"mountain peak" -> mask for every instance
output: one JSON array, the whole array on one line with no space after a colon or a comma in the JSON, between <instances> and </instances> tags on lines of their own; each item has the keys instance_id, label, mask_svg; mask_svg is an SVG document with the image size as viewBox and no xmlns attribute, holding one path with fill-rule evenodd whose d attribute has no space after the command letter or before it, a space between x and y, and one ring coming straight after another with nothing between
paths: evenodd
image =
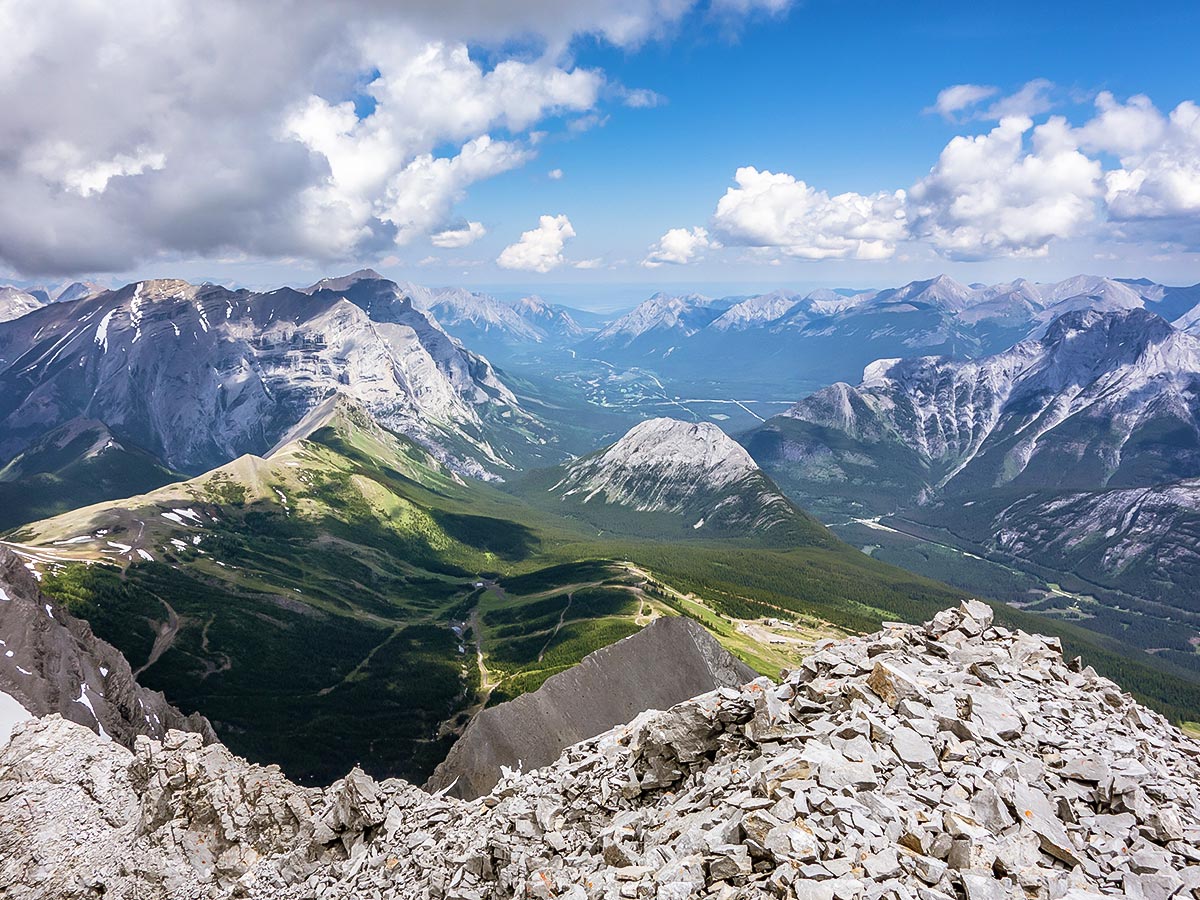
<instances>
[{"instance_id":1,"label":"mountain peak","mask_svg":"<svg viewBox=\"0 0 1200 900\"><path fill-rule=\"evenodd\" d=\"M343 291L361 281L388 281L382 275L370 268L363 268L346 275L328 277L321 279L303 290L304 293L314 293L321 290Z\"/></svg>"},{"instance_id":2,"label":"mountain peak","mask_svg":"<svg viewBox=\"0 0 1200 900\"><path fill-rule=\"evenodd\" d=\"M605 452L606 456L619 457L633 464L664 463L688 465L717 478L726 478L733 474L756 471L757 467L747 452L714 424L709 422L691 423L665 417L647 419L635 426Z\"/></svg>"},{"instance_id":3,"label":"mountain peak","mask_svg":"<svg viewBox=\"0 0 1200 900\"><path fill-rule=\"evenodd\" d=\"M1121 350L1124 356L1132 349L1143 350L1147 347L1160 344L1180 333L1156 313L1143 309L1134 308L1104 312L1091 309L1078 309L1065 312L1051 322L1041 340L1042 345L1048 349L1056 349L1083 339L1098 350Z\"/></svg>"},{"instance_id":4,"label":"mountain peak","mask_svg":"<svg viewBox=\"0 0 1200 900\"><path fill-rule=\"evenodd\" d=\"M598 524L607 529L626 527L635 533L671 527L670 520L685 534L754 537L767 533L788 541L819 543L825 539L824 530L791 504L759 469L747 451L712 423L656 418L638 423L613 445L560 467L563 476L546 490L563 501L577 503L585 517L594 508ZM615 518L608 508L622 508L632 513L661 513L659 519Z\"/></svg>"}]
</instances>

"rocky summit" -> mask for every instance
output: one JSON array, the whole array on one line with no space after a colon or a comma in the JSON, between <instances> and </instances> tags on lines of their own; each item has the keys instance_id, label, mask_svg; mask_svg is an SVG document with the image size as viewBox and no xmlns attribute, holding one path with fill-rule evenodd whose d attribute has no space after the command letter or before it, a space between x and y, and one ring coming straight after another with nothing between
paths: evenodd
<instances>
[{"instance_id":1,"label":"rocky summit","mask_svg":"<svg viewBox=\"0 0 1200 900\"><path fill-rule=\"evenodd\" d=\"M5 897L475 898L788 898L925 900L1013 898L1200 898L1200 746L1079 661L1064 660L1057 641L1000 627L985 604L970 601L922 626L890 625L870 636L824 642L778 685L765 678L702 695L665 711L647 711L628 724L567 749L554 764L525 774L509 774L487 795L471 802L429 794L402 781L375 782L357 770L325 790L296 788L273 767L252 766L194 735L172 732L162 742L140 737L133 753L55 716L20 726L0 758L0 889Z\"/></svg>"}]
</instances>

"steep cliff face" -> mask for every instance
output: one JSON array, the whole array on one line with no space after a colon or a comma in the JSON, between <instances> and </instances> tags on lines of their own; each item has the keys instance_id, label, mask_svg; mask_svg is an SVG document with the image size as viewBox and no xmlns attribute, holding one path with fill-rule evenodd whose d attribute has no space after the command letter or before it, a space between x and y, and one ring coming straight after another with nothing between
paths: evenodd
<instances>
[{"instance_id":1,"label":"steep cliff face","mask_svg":"<svg viewBox=\"0 0 1200 900\"><path fill-rule=\"evenodd\" d=\"M115 647L95 637L89 625L69 614L63 607L42 593L20 557L0 547L0 690L34 717L58 714L130 749L139 735L162 739L170 729L196 732L206 741L217 740L208 720L197 714L186 716L169 704L161 693L148 690L137 684L127 660ZM9 719L23 716L8 702Z\"/></svg>"},{"instance_id":2,"label":"steep cliff face","mask_svg":"<svg viewBox=\"0 0 1200 900\"><path fill-rule=\"evenodd\" d=\"M425 787L431 791L445 790L452 795L470 800L489 792L501 778L501 768L527 771L553 762L565 748L634 718L645 709L665 709L693 696L722 687L739 687L755 678L755 672L727 652L698 623L686 618L659 618L638 633L588 655L579 665L551 677L538 690L478 713Z\"/></svg>"},{"instance_id":3,"label":"steep cliff face","mask_svg":"<svg viewBox=\"0 0 1200 900\"><path fill-rule=\"evenodd\" d=\"M1091 900L1102 897L1200 898L1200 746L1079 662L1063 660L1056 641L995 626L988 607L971 601L921 626L891 626L874 635L824 643L778 686L765 679L705 694L665 711L655 711L570 748L550 766L506 778L480 802L427 794L401 781L374 782L357 770L324 790L297 788L271 767L254 767L197 737L173 733L162 743L141 737L133 754L55 716L21 727L0 757L0 879L9 897L270 898L553 898L600 900L613 897L873 900L877 898Z\"/></svg>"}]
</instances>

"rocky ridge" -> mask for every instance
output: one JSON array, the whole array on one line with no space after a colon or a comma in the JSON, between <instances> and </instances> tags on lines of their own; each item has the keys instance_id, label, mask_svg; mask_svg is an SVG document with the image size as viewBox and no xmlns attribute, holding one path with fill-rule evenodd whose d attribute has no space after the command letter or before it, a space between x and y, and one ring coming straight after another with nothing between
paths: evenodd
<instances>
[{"instance_id":1,"label":"rocky ridge","mask_svg":"<svg viewBox=\"0 0 1200 900\"><path fill-rule=\"evenodd\" d=\"M504 779L491 794L472 803L431 795L399 781L376 783L357 770L325 790L295 788L274 769L248 765L195 736L172 733L162 742L139 738L134 755L54 717L20 727L0 759L0 878L12 897L530 898L839 898L1088 900L1100 896L1200 898L1200 746L1078 661L1064 661L1056 641L996 626L987 606L972 601L921 626L891 625L870 636L823 643L778 685L766 679L706 694L665 711L654 711L566 751L552 766Z\"/></svg>"},{"instance_id":2,"label":"rocky ridge","mask_svg":"<svg viewBox=\"0 0 1200 900\"><path fill-rule=\"evenodd\" d=\"M699 623L685 617L661 617L640 631L588 655L577 665L550 677L538 689L477 713L425 786L470 800L489 792L499 780L503 769L528 770L552 763L566 747L629 720L644 709L668 707L698 694L721 687L739 687L753 679L756 673L723 648Z\"/></svg>"},{"instance_id":3,"label":"rocky ridge","mask_svg":"<svg viewBox=\"0 0 1200 900\"><path fill-rule=\"evenodd\" d=\"M969 362L941 356L879 360L866 367L860 385L835 384L803 400L761 429L788 428L788 419L808 427L807 431L756 457L771 472L773 459L791 468L793 477L829 482L848 479L852 470L881 467L907 453L924 465L923 479L909 485L910 499L933 491L977 494L979 490L1004 485L1090 489L1133 485L1151 475L1162 482L1200 474L1200 411L1193 398L1200 374L1200 342L1152 313L1137 309L1116 312L1074 311L1055 319L1040 338L1025 341L1002 353ZM1152 453L1138 452L1154 440L1159 444Z\"/></svg>"},{"instance_id":4,"label":"rocky ridge","mask_svg":"<svg viewBox=\"0 0 1200 900\"><path fill-rule=\"evenodd\" d=\"M207 743L217 740L209 721L199 714L186 716L169 704L161 693L139 686L125 657L114 647L96 637L87 623L75 617L39 589L24 560L0 546L0 691L17 701L30 715L58 714L130 749L139 735L161 739L172 729L195 732Z\"/></svg>"},{"instance_id":5,"label":"rocky ridge","mask_svg":"<svg viewBox=\"0 0 1200 900\"><path fill-rule=\"evenodd\" d=\"M166 279L147 281L45 307L0 327L0 459L11 458L48 430L80 416L101 420L115 433L150 452L176 470L196 474L247 453L262 454L317 405L338 392L352 396L388 427L407 435L461 473L485 478L510 466L489 443L496 431L534 424L485 358L466 350L403 296L393 282L358 273L316 284L306 293L285 288L261 294Z\"/></svg>"}]
</instances>

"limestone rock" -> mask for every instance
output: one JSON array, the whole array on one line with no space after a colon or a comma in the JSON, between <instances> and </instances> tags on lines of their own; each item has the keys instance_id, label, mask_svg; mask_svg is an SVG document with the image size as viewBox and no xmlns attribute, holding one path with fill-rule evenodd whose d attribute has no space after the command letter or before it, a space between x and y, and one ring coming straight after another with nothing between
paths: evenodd
<instances>
[{"instance_id":1,"label":"limestone rock","mask_svg":"<svg viewBox=\"0 0 1200 900\"><path fill-rule=\"evenodd\" d=\"M1154 900L1200 900L1200 746L1092 671L1067 664L1051 641L997 627L978 604L966 604L921 627L891 625L878 634L822 644L778 686L761 680L710 692L571 746L545 768L506 774L489 794L470 802L431 794L399 781L375 782L357 769L324 791L293 786L275 768L251 765L197 736L171 731L162 742L140 737L134 754L54 715L19 727L0 758L0 893L6 898L83 897L428 900L658 900L1000 900L1090 900L1121 896ZM1011 739L968 701L984 694L1011 711Z\"/></svg>"}]
</instances>

